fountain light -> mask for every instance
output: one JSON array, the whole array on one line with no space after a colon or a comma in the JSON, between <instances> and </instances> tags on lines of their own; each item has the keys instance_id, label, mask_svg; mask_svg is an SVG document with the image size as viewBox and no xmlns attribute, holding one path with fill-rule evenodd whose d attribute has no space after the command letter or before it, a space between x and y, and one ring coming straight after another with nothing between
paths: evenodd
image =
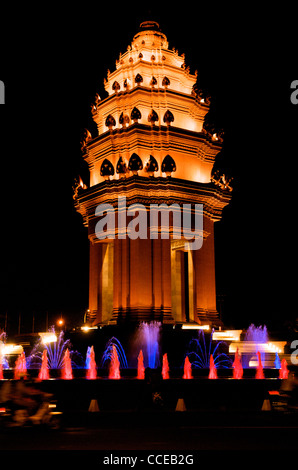
<instances>
[{"instance_id":1,"label":"fountain light","mask_svg":"<svg viewBox=\"0 0 298 470\"><path fill-rule=\"evenodd\" d=\"M39 332L38 334L41 338L41 342L44 344L48 344L52 343L57 342L57 338L56 334L52 331L48 331L50 332Z\"/></svg>"},{"instance_id":2,"label":"fountain light","mask_svg":"<svg viewBox=\"0 0 298 470\"><path fill-rule=\"evenodd\" d=\"M12 343L7 343L1 346L1 354L6 356L7 355L22 354L23 350L23 347L20 345Z\"/></svg>"},{"instance_id":3,"label":"fountain light","mask_svg":"<svg viewBox=\"0 0 298 470\"><path fill-rule=\"evenodd\" d=\"M210 329L210 325L206 324L205 325L193 324L183 324L182 326L182 330L208 330Z\"/></svg>"},{"instance_id":4,"label":"fountain light","mask_svg":"<svg viewBox=\"0 0 298 470\"><path fill-rule=\"evenodd\" d=\"M265 343L256 343L249 341L242 342L234 342L229 345L229 353L235 353L239 348L239 352L244 353L249 353L254 352L258 350L265 353L283 353L285 345L286 345L286 341L273 341Z\"/></svg>"},{"instance_id":5,"label":"fountain light","mask_svg":"<svg viewBox=\"0 0 298 470\"><path fill-rule=\"evenodd\" d=\"M95 330L99 328L96 326L82 326L81 329L82 331L87 333L88 332L91 330Z\"/></svg>"},{"instance_id":6,"label":"fountain light","mask_svg":"<svg viewBox=\"0 0 298 470\"><path fill-rule=\"evenodd\" d=\"M240 336L242 332L242 330L223 330L219 331L214 331L213 335L213 339L215 340L234 341L240 341Z\"/></svg>"}]
</instances>

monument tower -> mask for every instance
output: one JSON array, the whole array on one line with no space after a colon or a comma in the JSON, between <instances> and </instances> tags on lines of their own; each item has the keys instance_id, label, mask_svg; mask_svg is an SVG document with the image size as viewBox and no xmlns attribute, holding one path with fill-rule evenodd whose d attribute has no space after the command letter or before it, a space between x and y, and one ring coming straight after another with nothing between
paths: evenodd
<instances>
[{"instance_id":1,"label":"monument tower","mask_svg":"<svg viewBox=\"0 0 298 470\"><path fill-rule=\"evenodd\" d=\"M94 137L87 130L82 145L83 157L88 164L90 173L90 187L77 186L74 197L76 209L82 216L88 231L90 247L89 300L88 321L94 325L130 321L145 321L156 320L175 323L219 324L216 301L214 245L214 223L220 220L223 208L229 203L231 196L229 184L224 177L211 181L211 174L216 156L221 149L222 142L221 135L204 128L204 120L209 108L209 101L196 86L197 74L191 74L185 63L185 57L169 47L167 39L156 22L148 21L142 23L126 52L120 55L113 72L108 71L104 86L109 96L102 100L97 95L91 111L98 130L98 135ZM178 240L173 236L174 224L174 214L170 215L170 237L163 238L159 227L157 237L129 238L119 230L119 217L124 217L127 224L131 219L118 204L121 197L127 208L136 203L146 207L148 220L150 204L163 204L175 207L185 204L203 204L203 242L200 249L191 250L183 236ZM109 204L114 208L116 216L115 234L102 239L97 238L96 225L99 219L95 210L101 204Z\"/></svg>"}]
</instances>

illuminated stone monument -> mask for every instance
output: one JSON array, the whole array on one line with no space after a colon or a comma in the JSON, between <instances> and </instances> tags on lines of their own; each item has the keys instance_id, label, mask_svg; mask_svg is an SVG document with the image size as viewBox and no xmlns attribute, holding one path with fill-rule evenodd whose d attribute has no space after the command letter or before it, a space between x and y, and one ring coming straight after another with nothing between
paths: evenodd
<instances>
[{"instance_id":1,"label":"illuminated stone monument","mask_svg":"<svg viewBox=\"0 0 298 470\"><path fill-rule=\"evenodd\" d=\"M156 22L144 22L125 53L120 55L114 72L108 72L104 85L109 97L102 100L97 95L91 111L98 130L96 138L86 131L82 146L83 157L88 164L90 172L90 187L86 188L82 183L76 187L74 196L76 210L81 214L88 229L90 244L90 272L88 321L94 325L130 321L158 320L163 322L178 323L219 324L216 302L214 244L214 222L220 220L223 208L229 203L231 196L229 183L223 178L211 181L211 174L216 155L221 149L221 135L203 127L205 116L209 109L209 100L196 88L197 74L192 75L183 58L175 49L169 50L167 39ZM191 204L191 214L196 204L203 204L203 242L200 249L191 249L183 234L180 239L175 238L174 211L169 213L169 237L161 235L161 227L157 227L158 236L150 237L149 231L150 219L149 214L150 204L163 204L174 207ZM147 209L148 229L148 238L130 238L119 227L119 220L128 224L133 218L124 211L134 204L140 204ZM108 204L115 209L116 218L114 234L106 232L106 238L99 240L96 228L99 219L96 209L101 204ZM124 205L119 205L120 197Z\"/></svg>"}]
</instances>

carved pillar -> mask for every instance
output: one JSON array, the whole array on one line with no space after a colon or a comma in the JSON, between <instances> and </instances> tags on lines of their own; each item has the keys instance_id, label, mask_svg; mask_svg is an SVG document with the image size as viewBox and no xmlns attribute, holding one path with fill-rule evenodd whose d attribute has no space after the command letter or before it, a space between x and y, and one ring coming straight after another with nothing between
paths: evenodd
<instances>
[{"instance_id":1,"label":"carved pillar","mask_svg":"<svg viewBox=\"0 0 298 470\"><path fill-rule=\"evenodd\" d=\"M101 247L99 243L92 243L90 240L89 253L90 258L89 265L89 311L90 309L89 317L91 321L95 321L96 324L98 320L98 315L100 308L100 298L99 294L100 288L100 275L102 262L101 257Z\"/></svg>"},{"instance_id":2,"label":"carved pillar","mask_svg":"<svg viewBox=\"0 0 298 470\"><path fill-rule=\"evenodd\" d=\"M204 240L202 248L193 252L193 256L195 276L194 275L196 309L198 318L199 321L203 322L207 321L212 323L217 320L218 314L216 310L216 296L215 273L214 241L214 222L208 218L204 217L204 230L210 234Z\"/></svg>"}]
</instances>

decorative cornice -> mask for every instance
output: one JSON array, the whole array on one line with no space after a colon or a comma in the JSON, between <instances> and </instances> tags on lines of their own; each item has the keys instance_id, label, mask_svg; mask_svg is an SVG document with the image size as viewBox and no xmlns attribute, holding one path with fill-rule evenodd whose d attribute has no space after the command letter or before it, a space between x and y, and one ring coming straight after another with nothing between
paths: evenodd
<instances>
[{"instance_id":1,"label":"decorative cornice","mask_svg":"<svg viewBox=\"0 0 298 470\"><path fill-rule=\"evenodd\" d=\"M175 150L195 155L202 161L207 161L213 163L216 155L222 149L222 143L218 140L213 140L210 136L203 132L197 132L184 129L173 126L153 126L149 124L134 123L127 127L117 128L106 132L95 138L86 140L84 144L84 151L83 156L90 165L94 164L95 159L106 158L108 157L109 152L121 152L122 138L127 139L130 138L130 145L132 149L135 140L139 148L146 147L149 153L152 151L152 138L155 138L154 145L156 150L162 150L167 151ZM126 139L125 144L127 145Z\"/></svg>"},{"instance_id":2,"label":"decorative cornice","mask_svg":"<svg viewBox=\"0 0 298 470\"><path fill-rule=\"evenodd\" d=\"M95 216L95 208L100 204L110 204L116 208L118 204L118 197L126 196L127 206L133 204L140 203L147 207L151 204L159 204L164 203L168 205L177 204L203 204L203 211L205 216L215 221L220 220L223 208L230 202L231 194L227 191L225 191L211 183L205 184L201 183L197 183L176 178L165 178L159 177L153 178L149 178L138 176L133 176L128 178L102 182L86 190L80 190L75 202L76 209L83 217L86 226Z\"/></svg>"}]
</instances>

